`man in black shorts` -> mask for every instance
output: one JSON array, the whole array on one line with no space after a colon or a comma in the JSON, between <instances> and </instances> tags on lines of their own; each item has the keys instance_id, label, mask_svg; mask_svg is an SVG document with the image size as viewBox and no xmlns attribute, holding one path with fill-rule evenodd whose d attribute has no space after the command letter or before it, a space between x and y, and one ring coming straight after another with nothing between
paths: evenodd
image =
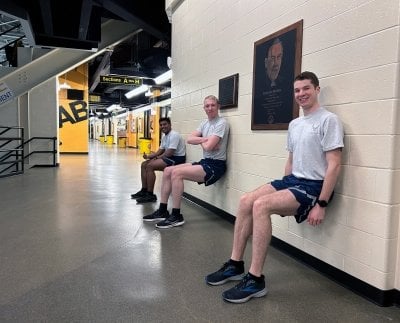
<instances>
[{"instance_id":1,"label":"man in black shorts","mask_svg":"<svg viewBox=\"0 0 400 323\"><path fill-rule=\"evenodd\" d=\"M161 202L158 210L150 214L143 217L143 220L149 222L157 222L156 228L170 228L183 225L185 220L180 212L181 201L184 190L184 180L194 181L207 186L212 184L222 177L226 170L226 155L229 131L229 125L225 118L219 117L219 110L220 106L219 101L216 97L211 95L205 98L203 108L207 115L207 119L204 120L197 129L188 136L187 143L194 145L201 145L203 152L203 158L199 162L183 164L166 168L163 174L161 193ZM170 194L172 198L172 212L170 215L167 209L167 204Z\"/></svg>"},{"instance_id":2,"label":"man in black shorts","mask_svg":"<svg viewBox=\"0 0 400 323\"><path fill-rule=\"evenodd\" d=\"M134 194L131 194L131 198L136 200L138 204L142 203L153 202L157 201L157 196L153 192L156 179L155 171L163 171L166 167L185 163L186 159L186 151L185 142L182 136L177 132L171 129L171 120L168 118L160 118L159 122L160 128L163 133L159 150L156 152L148 154L144 153L142 157L146 160L141 163L141 178L142 186L141 190Z\"/></svg>"},{"instance_id":3,"label":"man in black shorts","mask_svg":"<svg viewBox=\"0 0 400 323\"><path fill-rule=\"evenodd\" d=\"M272 214L278 214L282 216L295 216L297 222L307 221L310 225L316 226L321 223L325 216L325 210L333 193L334 187L340 172L341 158L343 143L343 127L337 116L320 106L317 98L320 90L318 77L313 72L303 72L294 79L294 96L296 101L303 110L304 115L291 121L289 125L287 141L287 149L289 153L285 168L285 176L280 180L276 180L262 186L251 192L245 194L241 197L235 223L233 243L231 258L217 271L206 276L206 283L213 286L220 285L233 280L240 280L240 283L222 294L223 300L234 303L243 303L254 297L261 297L267 294L264 276L262 272L268 248L272 235L272 227L271 218ZM252 237L252 257L249 271L245 275L243 257L249 237Z\"/></svg>"}]
</instances>

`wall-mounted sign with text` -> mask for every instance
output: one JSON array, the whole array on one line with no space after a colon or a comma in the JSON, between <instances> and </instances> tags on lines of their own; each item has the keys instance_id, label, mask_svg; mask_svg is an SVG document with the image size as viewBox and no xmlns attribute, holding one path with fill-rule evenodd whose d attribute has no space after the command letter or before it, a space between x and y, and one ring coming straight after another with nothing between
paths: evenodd
<instances>
[{"instance_id":1,"label":"wall-mounted sign with text","mask_svg":"<svg viewBox=\"0 0 400 323\"><path fill-rule=\"evenodd\" d=\"M142 84L142 79L140 78L132 77L114 76L104 75L100 75L100 81L101 83L118 84L126 85L141 86Z\"/></svg>"},{"instance_id":2,"label":"wall-mounted sign with text","mask_svg":"<svg viewBox=\"0 0 400 323\"><path fill-rule=\"evenodd\" d=\"M0 105L1 105L9 101L14 98L14 95L12 91L4 82L0 82Z\"/></svg>"}]
</instances>

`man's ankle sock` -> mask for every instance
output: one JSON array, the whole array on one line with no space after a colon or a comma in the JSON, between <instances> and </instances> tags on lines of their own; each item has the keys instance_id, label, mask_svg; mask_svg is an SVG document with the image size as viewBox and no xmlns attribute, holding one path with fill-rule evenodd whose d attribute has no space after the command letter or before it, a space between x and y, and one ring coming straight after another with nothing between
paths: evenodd
<instances>
[{"instance_id":1,"label":"man's ankle sock","mask_svg":"<svg viewBox=\"0 0 400 323\"><path fill-rule=\"evenodd\" d=\"M249 272L249 274L248 272L249 276L257 282L263 282L264 280L264 278L262 274L261 277L256 276L252 274Z\"/></svg>"},{"instance_id":2,"label":"man's ankle sock","mask_svg":"<svg viewBox=\"0 0 400 323\"><path fill-rule=\"evenodd\" d=\"M160 203L159 208L160 212L166 212L167 210L167 203Z\"/></svg>"},{"instance_id":3,"label":"man's ankle sock","mask_svg":"<svg viewBox=\"0 0 400 323\"><path fill-rule=\"evenodd\" d=\"M172 211L171 215L175 216L179 216L180 214L180 209L176 208L173 208Z\"/></svg>"},{"instance_id":4,"label":"man's ankle sock","mask_svg":"<svg viewBox=\"0 0 400 323\"><path fill-rule=\"evenodd\" d=\"M230 258L229 263L240 269L243 269L244 271L244 261L236 261L231 259Z\"/></svg>"}]
</instances>

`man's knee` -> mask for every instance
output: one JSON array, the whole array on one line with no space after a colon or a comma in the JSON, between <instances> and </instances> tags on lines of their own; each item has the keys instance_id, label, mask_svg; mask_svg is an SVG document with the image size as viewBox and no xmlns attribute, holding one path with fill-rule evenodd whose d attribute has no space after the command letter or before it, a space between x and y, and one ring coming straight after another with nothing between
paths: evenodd
<instances>
[{"instance_id":1,"label":"man's knee","mask_svg":"<svg viewBox=\"0 0 400 323\"><path fill-rule=\"evenodd\" d=\"M251 204L251 195L249 193L245 193L241 195L240 200L240 204L243 205L247 205Z\"/></svg>"},{"instance_id":2,"label":"man's knee","mask_svg":"<svg viewBox=\"0 0 400 323\"><path fill-rule=\"evenodd\" d=\"M270 215L269 209L268 208L268 204L269 206L268 200L263 199L263 200L258 199L253 202L253 215L261 215L259 214L266 215L266 214Z\"/></svg>"},{"instance_id":3,"label":"man's knee","mask_svg":"<svg viewBox=\"0 0 400 323\"><path fill-rule=\"evenodd\" d=\"M170 177L172 172L174 168L173 166L167 166L169 167L165 167L163 171L164 173L164 175L162 176Z\"/></svg>"}]
</instances>

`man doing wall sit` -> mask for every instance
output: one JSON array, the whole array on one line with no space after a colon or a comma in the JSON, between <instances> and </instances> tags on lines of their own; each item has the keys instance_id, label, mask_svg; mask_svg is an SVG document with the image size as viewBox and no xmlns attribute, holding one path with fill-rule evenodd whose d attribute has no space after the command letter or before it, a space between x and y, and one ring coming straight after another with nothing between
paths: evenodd
<instances>
[{"instance_id":1,"label":"man doing wall sit","mask_svg":"<svg viewBox=\"0 0 400 323\"><path fill-rule=\"evenodd\" d=\"M293 120L289 124L287 140L288 159L285 166L284 177L263 185L251 192L243 194L240 200L234 227L233 245L230 259L217 271L206 276L206 283L213 286L223 284L229 281L240 280L238 284L224 292L222 296L225 301L236 303L243 303L254 297L261 297L267 295L267 289L263 272L264 264L272 235L272 227L271 218L272 214L278 214L282 216L294 216L298 223L306 221L313 226L323 223L327 206L331 197L340 172L341 158L343 143L343 127L338 117L321 106L318 101L318 96L320 92L319 80L313 72L303 72L294 79L294 98L305 114ZM245 274L243 258L247 241L252 238L252 254L249 272Z\"/></svg>"},{"instance_id":2,"label":"man doing wall sit","mask_svg":"<svg viewBox=\"0 0 400 323\"><path fill-rule=\"evenodd\" d=\"M142 157L146 160L141 163L141 180L142 186L141 190L136 193L131 195L131 199L136 199L137 203L155 202L157 200L157 196L153 193L156 177L155 171L163 171L166 167L185 163L186 159L186 151L185 142L182 136L176 131L172 130L170 118L160 118L159 122L160 128L163 134L161 141L160 147L157 152L148 154L144 153Z\"/></svg>"},{"instance_id":3,"label":"man doing wall sit","mask_svg":"<svg viewBox=\"0 0 400 323\"><path fill-rule=\"evenodd\" d=\"M187 139L187 143L193 145L200 145L203 150L203 158L198 162L190 163L169 167L164 170L161 191L161 202L158 210L153 213L143 217L143 221L153 222L157 222L156 228L170 228L180 226L184 224L184 219L180 211L182 197L184 190L184 180L194 181L207 186L212 184L222 177L226 170L226 157L229 129L229 125L225 118L219 117L220 102L215 96L211 95L204 98L203 108L208 118L203 120L196 130L191 133ZM170 215L167 209L167 203L170 195L172 199L172 212Z\"/></svg>"}]
</instances>

